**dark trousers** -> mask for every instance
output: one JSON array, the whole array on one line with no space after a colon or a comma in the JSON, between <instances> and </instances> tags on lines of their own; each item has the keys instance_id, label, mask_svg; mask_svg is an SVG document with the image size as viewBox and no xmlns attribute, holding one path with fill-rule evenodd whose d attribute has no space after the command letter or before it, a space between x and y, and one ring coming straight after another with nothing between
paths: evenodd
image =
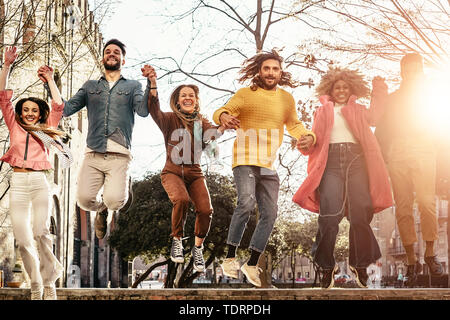
<instances>
[{"instance_id":1,"label":"dark trousers","mask_svg":"<svg viewBox=\"0 0 450 320\"><path fill-rule=\"evenodd\" d=\"M209 193L201 168L197 165L178 165L167 163L161 174L162 184L170 199L173 205L172 214L172 237L182 237L183 233L190 201L194 204L196 215L195 227L194 232L196 237L205 238L209 231L213 210Z\"/></svg>"},{"instance_id":2,"label":"dark trousers","mask_svg":"<svg viewBox=\"0 0 450 320\"><path fill-rule=\"evenodd\" d=\"M373 217L373 208L369 188L369 183L364 155L360 145L352 143L330 143L326 168L319 187L320 201L320 211L318 221L318 230L312 250L315 263L323 269L332 269L335 265L334 251L336 239L339 229L339 223L345 215L350 223L349 238L349 264L354 267L359 268L367 267L381 257L381 252L370 225Z\"/></svg>"}]
</instances>

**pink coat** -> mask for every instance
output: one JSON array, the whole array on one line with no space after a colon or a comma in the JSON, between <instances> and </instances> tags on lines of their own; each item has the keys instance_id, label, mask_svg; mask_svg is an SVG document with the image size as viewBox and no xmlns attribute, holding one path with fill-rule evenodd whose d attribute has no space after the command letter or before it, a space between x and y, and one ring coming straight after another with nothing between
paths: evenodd
<instances>
[{"instance_id":1,"label":"pink coat","mask_svg":"<svg viewBox=\"0 0 450 320\"><path fill-rule=\"evenodd\" d=\"M370 128L370 125L374 126L381 116L383 111L381 108L384 104L377 101L386 98L383 96L373 96L370 109L356 103L356 96L351 96L346 106L341 109L342 114L355 138L358 140L363 150L368 171L370 193L375 214L393 205L392 194L388 177L388 173L379 146L373 133ZM334 104L327 95L319 98L322 105L315 113L312 131L316 134L317 140L316 144L307 151L302 153L309 156L307 170L308 175L293 197L293 201L302 207L310 211L319 213L319 197L318 188L324 172L328 156L328 151L331 132L334 122Z\"/></svg>"},{"instance_id":2,"label":"pink coat","mask_svg":"<svg viewBox=\"0 0 450 320\"><path fill-rule=\"evenodd\" d=\"M0 91L0 105L3 115L4 120L10 132L10 146L8 150L0 159L0 160L8 163L14 167L27 168L35 170L47 170L53 168L48 158L48 150L46 150L42 142L37 140L31 135L28 136L28 141L27 156L25 161L25 151L26 147L27 133L17 122L15 118L15 111L12 105L11 100L13 93L10 89L4 91ZM62 115L64 104L58 105L52 101L52 106L51 111L47 120L47 125L51 127L57 127Z\"/></svg>"}]
</instances>

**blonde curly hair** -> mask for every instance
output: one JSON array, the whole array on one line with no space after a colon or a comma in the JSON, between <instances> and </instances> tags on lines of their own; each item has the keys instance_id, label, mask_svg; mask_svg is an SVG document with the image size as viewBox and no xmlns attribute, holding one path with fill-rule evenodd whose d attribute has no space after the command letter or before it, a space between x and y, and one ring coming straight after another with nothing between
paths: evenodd
<instances>
[{"instance_id":1,"label":"blonde curly hair","mask_svg":"<svg viewBox=\"0 0 450 320\"><path fill-rule=\"evenodd\" d=\"M350 86L351 90L351 94L357 96L357 98L361 98L368 97L370 93L370 89L367 82L360 73L356 70L352 70L344 68L335 67L329 69L327 73L322 77L320 82L316 89L318 96L326 95L330 96L334 85L337 81L342 80Z\"/></svg>"}]
</instances>

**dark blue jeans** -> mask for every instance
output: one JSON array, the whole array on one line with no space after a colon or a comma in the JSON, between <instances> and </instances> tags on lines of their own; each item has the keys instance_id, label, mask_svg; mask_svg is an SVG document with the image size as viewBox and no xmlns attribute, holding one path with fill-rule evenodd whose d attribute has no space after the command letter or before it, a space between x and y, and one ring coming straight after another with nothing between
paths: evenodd
<instances>
[{"instance_id":1,"label":"dark blue jeans","mask_svg":"<svg viewBox=\"0 0 450 320\"><path fill-rule=\"evenodd\" d=\"M319 186L320 202L320 211L318 221L318 229L315 242L312 248L312 254L315 262L321 269L332 269L335 265L334 251L336 239L339 229L339 223L345 215L350 223L349 238L349 264L354 267L359 268L367 267L381 257L381 252L370 225L373 217L373 208L369 188L369 183L364 155L360 145L352 143L330 143L326 168Z\"/></svg>"},{"instance_id":2,"label":"dark blue jeans","mask_svg":"<svg viewBox=\"0 0 450 320\"><path fill-rule=\"evenodd\" d=\"M278 207L277 203L279 190L279 177L275 171L260 167L254 166L243 165L233 168L234 181L236 185L238 201L231 220L228 234L227 243L235 246L239 246L241 240L252 211L257 203L260 215L250 243L249 248L259 252L263 252L270 236L277 216Z\"/></svg>"}]
</instances>

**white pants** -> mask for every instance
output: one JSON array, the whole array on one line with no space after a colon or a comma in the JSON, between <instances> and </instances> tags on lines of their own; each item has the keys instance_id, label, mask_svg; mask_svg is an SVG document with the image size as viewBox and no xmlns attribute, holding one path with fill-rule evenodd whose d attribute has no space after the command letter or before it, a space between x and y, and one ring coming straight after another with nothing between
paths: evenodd
<instances>
[{"instance_id":1,"label":"white pants","mask_svg":"<svg viewBox=\"0 0 450 320\"><path fill-rule=\"evenodd\" d=\"M52 248L52 241L49 229L50 223L50 201L49 186L44 172L37 171L35 172L13 172L11 180L10 199L10 216L14 234L24 265L25 269L31 280L31 287L53 285L57 279L61 276L63 270L62 266L53 253ZM35 245L34 239L39 247L39 253Z\"/></svg>"},{"instance_id":2,"label":"white pants","mask_svg":"<svg viewBox=\"0 0 450 320\"><path fill-rule=\"evenodd\" d=\"M108 209L114 211L118 210L124 206L128 199L128 191L129 185L128 172L131 159L128 155L115 153L113 154L108 153L104 154L93 152L86 153L86 154L79 172L77 192L77 200L78 204L83 210L92 211L97 211L101 209L104 203ZM103 199L99 200L97 196L103 186Z\"/></svg>"}]
</instances>

